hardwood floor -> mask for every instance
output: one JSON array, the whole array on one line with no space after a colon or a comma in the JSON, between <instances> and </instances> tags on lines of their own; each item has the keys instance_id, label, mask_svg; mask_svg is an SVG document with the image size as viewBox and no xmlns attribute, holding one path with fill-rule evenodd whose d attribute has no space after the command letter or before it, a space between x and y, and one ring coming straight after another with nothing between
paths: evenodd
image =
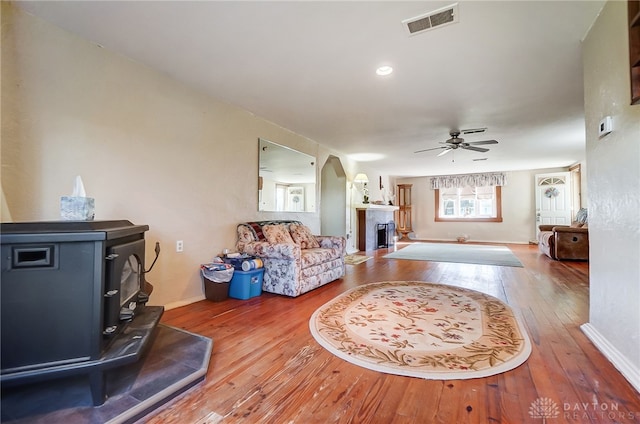
<instances>
[{"instance_id":1,"label":"hardwood floor","mask_svg":"<svg viewBox=\"0 0 640 424\"><path fill-rule=\"evenodd\" d=\"M368 253L375 258L358 265L348 265L345 277L295 299L266 293L246 301L231 299L220 302L203 301L165 312L161 322L212 338L214 346L206 380L143 421L150 423L336 423L544 423L543 417L530 415L533 404L548 401L557 407L557 414L550 409L544 414L547 423L640 423L640 396L583 334L579 327L588 321L589 296L588 264L584 262L557 262L539 254L536 246L509 245L525 268L383 259L387 248ZM439 381L383 374L358 367L336 357L318 345L309 332L308 320L316 309L343 291L361 284L396 280L416 280L452 284L487 293L505 301L521 314L533 345L531 356L523 365L509 372L482 379Z\"/></svg>"}]
</instances>

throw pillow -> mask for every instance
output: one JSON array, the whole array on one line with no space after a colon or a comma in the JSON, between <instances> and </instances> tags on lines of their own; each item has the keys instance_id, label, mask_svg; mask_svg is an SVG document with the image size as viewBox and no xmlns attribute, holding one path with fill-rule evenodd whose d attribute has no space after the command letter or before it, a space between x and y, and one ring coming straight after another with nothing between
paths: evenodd
<instances>
[{"instance_id":1,"label":"throw pillow","mask_svg":"<svg viewBox=\"0 0 640 424\"><path fill-rule=\"evenodd\" d=\"M267 242L274 244L278 244L282 243L289 244L294 244L290 234L285 224L270 224L263 226L262 230L265 236Z\"/></svg>"},{"instance_id":2,"label":"throw pillow","mask_svg":"<svg viewBox=\"0 0 640 424\"><path fill-rule=\"evenodd\" d=\"M309 228L303 225L295 224L291 224L289 228L290 233L294 243L299 244L301 249L319 248L320 246L317 240Z\"/></svg>"},{"instance_id":3,"label":"throw pillow","mask_svg":"<svg viewBox=\"0 0 640 424\"><path fill-rule=\"evenodd\" d=\"M258 241L263 241L265 240L265 236L259 223L255 222L249 222L248 225L250 226L254 233Z\"/></svg>"}]
</instances>

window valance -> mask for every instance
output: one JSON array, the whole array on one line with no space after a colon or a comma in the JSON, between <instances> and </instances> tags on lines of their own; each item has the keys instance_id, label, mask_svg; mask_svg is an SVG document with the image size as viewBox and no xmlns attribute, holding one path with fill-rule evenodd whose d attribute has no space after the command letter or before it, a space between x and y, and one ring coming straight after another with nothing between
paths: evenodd
<instances>
[{"instance_id":1,"label":"window valance","mask_svg":"<svg viewBox=\"0 0 640 424\"><path fill-rule=\"evenodd\" d=\"M432 190L446 188L459 188L468 186L471 187L496 186L505 186L507 183L505 173L483 173L481 174L453 175L449 176L440 176L431 178L431 186Z\"/></svg>"}]
</instances>

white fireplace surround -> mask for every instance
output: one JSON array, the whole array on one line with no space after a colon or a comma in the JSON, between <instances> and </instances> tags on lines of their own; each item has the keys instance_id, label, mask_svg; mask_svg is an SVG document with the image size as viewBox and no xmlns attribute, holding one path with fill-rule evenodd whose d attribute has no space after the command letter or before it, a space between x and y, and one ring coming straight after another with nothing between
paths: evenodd
<instances>
[{"instance_id":1,"label":"white fireplace surround","mask_svg":"<svg viewBox=\"0 0 640 424\"><path fill-rule=\"evenodd\" d=\"M369 204L355 205L357 220L357 227L358 231L357 240L357 248L361 251L368 251L377 249L377 224L386 224L394 220L394 215L395 211L399 210L399 206Z\"/></svg>"}]
</instances>

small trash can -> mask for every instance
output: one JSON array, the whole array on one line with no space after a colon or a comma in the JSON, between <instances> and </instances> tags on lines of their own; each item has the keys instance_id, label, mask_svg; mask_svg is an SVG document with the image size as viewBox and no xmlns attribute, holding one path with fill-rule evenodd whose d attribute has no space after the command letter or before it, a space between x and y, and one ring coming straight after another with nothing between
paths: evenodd
<instances>
[{"instance_id":1,"label":"small trash can","mask_svg":"<svg viewBox=\"0 0 640 424\"><path fill-rule=\"evenodd\" d=\"M208 300L218 302L228 299L230 282L233 276L234 270L232 265L221 263L201 264L201 272L204 286L205 296Z\"/></svg>"}]
</instances>

